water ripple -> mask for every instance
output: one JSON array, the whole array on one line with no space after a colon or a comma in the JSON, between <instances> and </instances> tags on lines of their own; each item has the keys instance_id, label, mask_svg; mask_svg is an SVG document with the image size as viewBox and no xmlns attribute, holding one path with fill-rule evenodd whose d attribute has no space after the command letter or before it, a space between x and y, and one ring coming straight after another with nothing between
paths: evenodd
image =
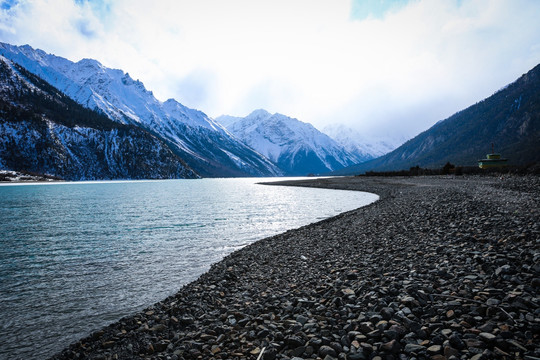
<instances>
[{"instance_id":1,"label":"water ripple","mask_svg":"<svg viewBox=\"0 0 540 360\"><path fill-rule=\"evenodd\" d=\"M359 207L376 200L376 195L356 192L256 185L261 179L204 179L136 182L95 182L24 186L0 186L0 333L0 358L38 359L46 357L95 330L171 295L183 285L193 280L226 255L258 239L272 235Z\"/></svg>"}]
</instances>

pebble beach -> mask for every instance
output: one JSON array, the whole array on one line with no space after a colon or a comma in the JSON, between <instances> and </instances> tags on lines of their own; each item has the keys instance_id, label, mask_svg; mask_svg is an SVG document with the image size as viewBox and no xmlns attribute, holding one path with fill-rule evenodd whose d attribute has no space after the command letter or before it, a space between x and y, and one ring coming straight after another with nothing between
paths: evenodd
<instances>
[{"instance_id":1,"label":"pebble beach","mask_svg":"<svg viewBox=\"0 0 540 360\"><path fill-rule=\"evenodd\" d=\"M182 287L176 294L132 316L124 318L67 347L52 359L295 359L377 359L540 359L540 176L349 177L278 182L273 185L306 186L366 191L380 195L380 200L372 204L283 234L260 240L229 255L195 281Z\"/></svg>"}]
</instances>

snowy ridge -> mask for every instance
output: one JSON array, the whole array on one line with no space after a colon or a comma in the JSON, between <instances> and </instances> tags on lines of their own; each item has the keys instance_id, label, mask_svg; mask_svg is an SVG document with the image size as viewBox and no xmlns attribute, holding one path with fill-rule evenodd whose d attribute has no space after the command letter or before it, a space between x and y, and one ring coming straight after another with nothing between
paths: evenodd
<instances>
[{"instance_id":1,"label":"snowy ridge","mask_svg":"<svg viewBox=\"0 0 540 360\"><path fill-rule=\"evenodd\" d=\"M75 63L63 58L37 50L33 50L29 45L18 47L7 44L0 43L0 53L14 61L45 80L81 104L89 108L97 108L114 120L124 123L142 123L150 126L154 129L166 129L168 124L176 121L192 126L205 127L214 130L224 132L225 130L214 121L201 112L187 108L172 99L162 103L154 97L152 92L147 90L142 82L132 79L129 74L117 69L111 69L104 66L94 59L83 59Z\"/></svg>"},{"instance_id":2,"label":"snowy ridge","mask_svg":"<svg viewBox=\"0 0 540 360\"><path fill-rule=\"evenodd\" d=\"M272 161L289 175L301 175L323 173L335 170L358 162L356 157L345 150L328 136L319 131L311 125L278 113L271 114L262 109L254 111L246 117L221 116L216 119L243 142Z\"/></svg>"},{"instance_id":3,"label":"snowy ridge","mask_svg":"<svg viewBox=\"0 0 540 360\"><path fill-rule=\"evenodd\" d=\"M75 63L66 59L34 49L28 45L16 46L0 43L0 54L19 64L31 72L37 75L85 107L98 110L117 122L140 126L162 137L186 160L191 167L204 176L268 176L281 175L280 171L269 161L237 140L222 126L201 111L187 108L172 98L164 102L156 99L151 91L147 90L142 82L132 79L130 75L121 70L107 68L94 59L83 59Z\"/></svg>"},{"instance_id":4,"label":"snowy ridge","mask_svg":"<svg viewBox=\"0 0 540 360\"><path fill-rule=\"evenodd\" d=\"M0 65L2 68L2 74L4 77L0 82L0 94L6 94L14 90L20 91L25 87L32 90L39 91L34 85L24 79L13 66L11 61L1 55L0 56Z\"/></svg>"},{"instance_id":5,"label":"snowy ridge","mask_svg":"<svg viewBox=\"0 0 540 360\"><path fill-rule=\"evenodd\" d=\"M342 146L349 152L355 154L360 162L367 161L378 157L390 152L405 142L408 139L402 138L398 139L365 137L358 132L342 124L333 124L325 127L323 131Z\"/></svg>"},{"instance_id":6,"label":"snowy ridge","mask_svg":"<svg viewBox=\"0 0 540 360\"><path fill-rule=\"evenodd\" d=\"M143 129L120 125L103 116L84 109L70 99L20 67L18 68L9 60L0 55L0 168L16 171L28 171L55 175L68 180L101 179L181 178L192 178L197 176L165 143Z\"/></svg>"}]
</instances>

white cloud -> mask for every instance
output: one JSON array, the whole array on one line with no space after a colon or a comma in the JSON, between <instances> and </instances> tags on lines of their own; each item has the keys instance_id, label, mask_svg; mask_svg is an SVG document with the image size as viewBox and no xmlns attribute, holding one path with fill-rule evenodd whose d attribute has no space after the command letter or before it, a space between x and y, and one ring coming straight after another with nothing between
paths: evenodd
<instances>
[{"instance_id":1,"label":"white cloud","mask_svg":"<svg viewBox=\"0 0 540 360\"><path fill-rule=\"evenodd\" d=\"M395 7L384 15L380 11L374 16L352 21L350 0L317 1L311 0L275 1L229 0L168 1L104 0L97 2L62 0L26 0L0 13L0 41L29 45L74 60L90 56L111 67L120 68L139 79L162 100L173 97L186 105L200 109L212 116L223 114L245 115L257 107L293 116L321 127L327 123L344 122L366 133L397 136L401 133L411 137L441 119L487 96L540 62L540 23L536 18L540 11L540 2L533 0L417 0Z\"/></svg>"}]
</instances>

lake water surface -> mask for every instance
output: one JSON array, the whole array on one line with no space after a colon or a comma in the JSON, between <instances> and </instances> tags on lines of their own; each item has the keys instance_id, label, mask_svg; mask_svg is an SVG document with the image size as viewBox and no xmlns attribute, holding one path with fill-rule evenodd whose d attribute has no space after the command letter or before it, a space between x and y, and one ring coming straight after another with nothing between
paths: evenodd
<instances>
[{"instance_id":1,"label":"lake water surface","mask_svg":"<svg viewBox=\"0 0 540 360\"><path fill-rule=\"evenodd\" d=\"M87 182L0 186L0 359L41 359L52 355L71 343L108 324L142 309L175 293L185 284L193 280L226 255L256 240L295 228L366 205L378 199L377 195L360 192L259 185L255 183L277 179L225 179Z\"/></svg>"}]
</instances>

